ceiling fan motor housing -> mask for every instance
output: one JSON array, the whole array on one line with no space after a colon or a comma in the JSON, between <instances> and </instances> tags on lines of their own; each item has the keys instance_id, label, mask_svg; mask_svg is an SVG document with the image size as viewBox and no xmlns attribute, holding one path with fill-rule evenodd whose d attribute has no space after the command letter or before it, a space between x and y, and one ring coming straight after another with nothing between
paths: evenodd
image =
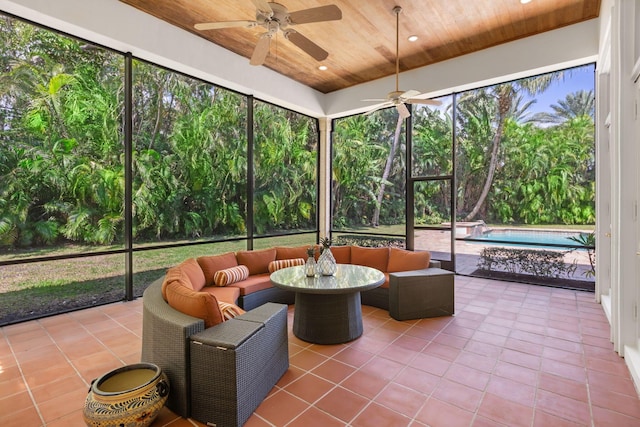
<instances>
[{"instance_id":1,"label":"ceiling fan motor housing","mask_svg":"<svg viewBox=\"0 0 640 427\"><path fill-rule=\"evenodd\" d=\"M289 13L286 7L277 3L268 3L272 10L272 13L265 13L259 10L256 11L256 20L259 25L269 30L276 28L285 29L289 26L290 22Z\"/></svg>"}]
</instances>

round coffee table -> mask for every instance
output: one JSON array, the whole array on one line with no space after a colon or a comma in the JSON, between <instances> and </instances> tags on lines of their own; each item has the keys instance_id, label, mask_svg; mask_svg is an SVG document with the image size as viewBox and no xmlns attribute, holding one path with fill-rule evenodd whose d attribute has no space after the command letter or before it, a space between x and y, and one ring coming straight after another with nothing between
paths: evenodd
<instances>
[{"instance_id":1,"label":"round coffee table","mask_svg":"<svg viewBox=\"0 0 640 427\"><path fill-rule=\"evenodd\" d=\"M336 344L351 341L361 336L363 331L360 292L378 287L384 283L385 277L381 271L369 267L345 264L338 264L335 276L326 276L306 277L303 265L281 269L271 274L270 278L273 285L279 288L295 292L295 303L293 333L297 337L305 341L320 344Z\"/></svg>"}]
</instances>

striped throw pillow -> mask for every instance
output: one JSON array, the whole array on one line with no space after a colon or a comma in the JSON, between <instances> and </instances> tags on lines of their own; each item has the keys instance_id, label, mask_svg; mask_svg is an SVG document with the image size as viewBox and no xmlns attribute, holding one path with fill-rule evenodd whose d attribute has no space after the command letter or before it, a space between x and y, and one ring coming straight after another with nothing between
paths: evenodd
<instances>
[{"instance_id":1,"label":"striped throw pillow","mask_svg":"<svg viewBox=\"0 0 640 427\"><path fill-rule=\"evenodd\" d=\"M234 304L220 301L218 301L218 304L223 317L224 321L229 320L233 318L242 314L246 313L246 311Z\"/></svg>"},{"instance_id":2,"label":"striped throw pillow","mask_svg":"<svg viewBox=\"0 0 640 427\"><path fill-rule=\"evenodd\" d=\"M268 268L269 273L272 273L280 269L288 267L303 265L305 264L305 260L302 258L297 258L293 259L289 259L270 261Z\"/></svg>"},{"instance_id":3,"label":"striped throw pillow","mask_svg":"<svg viewBox=\"0 0 640 427\"><path fill-rule=\"evenodd\" d=\"M244 280L249 277L249 271L247 267L243 265L237 265L239 266L232 267L214 272L214 285L221 287Z\"/></svg>"}]
</instances>

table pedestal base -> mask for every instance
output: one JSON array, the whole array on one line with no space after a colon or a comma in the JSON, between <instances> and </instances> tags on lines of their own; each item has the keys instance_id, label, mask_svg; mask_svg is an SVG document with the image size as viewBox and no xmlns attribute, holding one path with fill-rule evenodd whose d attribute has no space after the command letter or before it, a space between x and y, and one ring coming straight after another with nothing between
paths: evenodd
<instances>
[{"instance_id":1,"label":"table pedestal base","mask_svg":"<svg viewBox=\"0 0 640 427\"><path fill-rule=\"evenodd\" d=\"M296 292L293 331L294 335L302 340L318 344L337 344L351 341L361 336L363 332L360 292L337 294L316 294Z\"/></svg>"}]
</instances>

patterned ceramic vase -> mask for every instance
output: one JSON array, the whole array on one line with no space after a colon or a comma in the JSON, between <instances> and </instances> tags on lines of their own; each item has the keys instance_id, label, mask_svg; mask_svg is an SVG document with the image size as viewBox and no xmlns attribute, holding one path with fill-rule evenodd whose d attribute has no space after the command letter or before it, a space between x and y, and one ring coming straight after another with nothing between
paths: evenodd
<instances>
[{"instance_id":1,"label":"patterned ceramic vase","mask_svg":"<svg viewBox=\"0 0 640 427\"><path fill-rule=\"evenodd\" d=\"M122 367L112 371L93 381L85 402L83 414L85 422L89 427L147 427L152 423L167 400L169 391L168 379L158 366L148 363L141 363Z\"/></svg>"},{"instance_id":2,"label":"patterned ceramic vase","mask_svg":"<svg viewBox=\"0 0 640 427\"><path fill-rule=\"evenodd\" d=\"M329 247L325 247L319 257L317 264L318 273L327 276L336 274L337 268L336 261Z\"/></svg>"}]
</instances>

